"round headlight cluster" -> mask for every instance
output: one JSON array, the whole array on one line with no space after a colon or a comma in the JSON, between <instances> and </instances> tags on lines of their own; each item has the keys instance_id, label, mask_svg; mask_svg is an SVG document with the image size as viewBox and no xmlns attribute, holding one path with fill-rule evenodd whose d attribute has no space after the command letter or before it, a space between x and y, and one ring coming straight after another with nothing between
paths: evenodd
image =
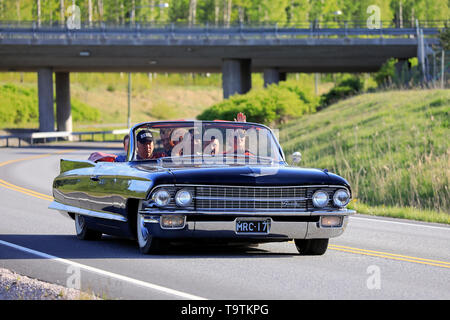
<instances>
[{"instance_id":1,"label":"round headlight cluster","mask_svg":"<svg viewBox=\"0 0 450 320\"><path fill-rule=\"evenodd\" d=\"M350 200L350 196L349 192L345 189L339 189L334 193L333 198L333 204L338 207L344 207L348 204ZM329 199L328 193L326 191L318 190L313 194L312 201L314 206L318 208L322 208L328 205Z\"/></svg>"},{"instance_id":2,"label":"round headlight cluster","mask_svg":"<svg viewBox=\"0 0 450 320\"><path fill-rule=\"evenodd\" d=\"M192 196L191 192L185 189L182 189L178 191L175 196L175 201L178 206L180 206L184 207L190 205L192 201Z\"/></svg>"},{"instance_id":3,"label":"round headlight cluster","mask_svg":"<svg viewBox=\"0 0 450 320\"><path fill-rule=\"evenodd\" d=\"M312 200L314 206L320 208L324 207L328 204L329 198L328 199L328 194L324 191L318 190L320 191L316 191L313 195Z\"/></svg>"},{"instance_id":4,"label":"round headlight cluster","mask_svg":"<svg viewBox=\"0 0 450 320\"><path fill-rule=\"evenodd\" d=\"M339 207L344 207L349 203L350 199L350 195L348 191L344 189L339 189L334 193L333 200L334 204Z\"/></svg>"},{"instance_id":5,"label":"round headlight cluster","mask_svg":"<svg viewBox=\"0 0 450 320\"><path fill-rule=\"evenodd\" d=\"M160 189L154 193L153 192L152 199L156 204L156 205L161 207L166 205L169 204L170 200L170 194L167 190L163 189Z\"/></svg>"},{"instance_id":6,"label":"round headlight cluster","mask_svg":"<svg viewBox=\"0 0 450 320\"><path fill-rule=\"evenodd\" d=\"M162 207L166 206L170 203L171 199L171 195L169 191L163 188L161 188L153 193L152 195L152 199L157 206ZM175 195L174 200L177 206L184 207L189 206L192 202L193 197L191 192L186 189L182 189L177 191Z\"/></svg>"}]
</instances>

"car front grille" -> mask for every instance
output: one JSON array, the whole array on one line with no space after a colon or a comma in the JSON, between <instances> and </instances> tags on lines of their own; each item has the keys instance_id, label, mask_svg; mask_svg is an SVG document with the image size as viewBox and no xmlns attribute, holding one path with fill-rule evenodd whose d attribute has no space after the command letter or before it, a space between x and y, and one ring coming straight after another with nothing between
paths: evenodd
<instances>
[{"instance_id":1,"label":"car front grille","mask_svg":"<svg viewBox=\"0 0 450 320\"><path fill-rule=\"evenodd\" d=\"M195 191L195 210L224 211L230 210L235 211L306 211L313 208L312 201L312 195L317 189L326 190L329 194L331 200L336 187L296 187L259 187L237 186L196 186Z\"/></svg>"}]
</instances>

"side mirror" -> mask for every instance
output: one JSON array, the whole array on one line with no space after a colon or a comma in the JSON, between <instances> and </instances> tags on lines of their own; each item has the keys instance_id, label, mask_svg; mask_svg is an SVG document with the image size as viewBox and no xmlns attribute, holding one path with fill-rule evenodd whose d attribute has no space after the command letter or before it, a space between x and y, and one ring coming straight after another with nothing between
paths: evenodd
<instances>
[{"instance_id":1,"label":"side mirror","mask_svg":"<svg viewBox=\"0 0 450 320\"><path fill-rule=\"evenodd\" d=\"M298 164L300 162L302 157L300 152L294 152L292 155L292 160L293 164Z\"/></svg>"}]
</instances>

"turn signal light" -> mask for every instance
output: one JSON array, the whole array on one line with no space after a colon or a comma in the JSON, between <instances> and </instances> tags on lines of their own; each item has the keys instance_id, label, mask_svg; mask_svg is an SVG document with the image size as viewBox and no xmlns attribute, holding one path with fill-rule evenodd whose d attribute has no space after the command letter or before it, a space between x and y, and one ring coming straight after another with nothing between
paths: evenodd
<instances>
[{"instance_id":1,"label":"turn signal light","mask_svg":"<svg viewBox=\"0 0 450 320\"><path fill-rule=\"evenodd\" d=\"M163 215L160 220L162 228L175 229L183 228L185 224L185 216L173 215Z\"/></svg>"},{"instance_id":2,"label":"turn signal light","mask_svg":"<svg viewBox=\"0 0 450 320\"><path fill-rule=\"evenodd\" d=\"M321 227L341 227L342 225L342 217L340 216L322 216L320 221Z\"/></svg>"}]
</instances>

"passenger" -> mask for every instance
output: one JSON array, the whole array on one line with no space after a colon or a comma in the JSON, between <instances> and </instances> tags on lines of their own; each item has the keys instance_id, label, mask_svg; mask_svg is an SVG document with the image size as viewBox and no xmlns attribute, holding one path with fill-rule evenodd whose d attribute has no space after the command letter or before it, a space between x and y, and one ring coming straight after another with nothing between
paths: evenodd
<instances>
[{"instance_id":1,"label":"passenger","mask_svg":"<svg viewBox=\"0 0 450 320\"><path fill-rule=\"evenodd\" d=\"M196 129L193 128L188 131L190 139L190 154L193 155L201 155L202 153L202 142L199 131ZM187 138L186 135L185 138ZM200 136L200 140L199 138Z\"/></svg>"},{"instance_id":2,"label":"passenger","mask_svg":"<svg viewBox=\"0 0 450 320\"><path fill-rule=\"evenodd\" d=\"M246 130L244 129L235 129L234 137L232 143L231 140L228 144L227 150L223 153L226 154L250 155L253 155L246 148ZM236 122L246 122L246 115L241 112L239 112L234 120Z\"/></svg>"},{"instance_id":3,"label":"passenger","mask_svg":"<svg viewBox=\"0 0 450 320\"><path fill-rule=\"evenodd\" d=\"M175 144L171 139L171 135L173 131L173 128L161 128L160 131L160 138L161 142L163 145L163 149L156 152L154 152L153 156L154 158L169 157Z\"/></svg>"},{"instance_id":4,"label":"passenger","mask_svg":"<svg viewBox=\"0 0 450 320\"><path fill-rule=\"evenodd\" d=\"M203 154L210 155L218 155L220 148L220 143L218 139L214 136L212 136L210 141L204 141L203 146ZM239 112L234 120L236 122L246 122L246 117L244 113L240 112ZM236 149L243 149L245 154L245 137L244 135L243 139L236 141L236 145L240 146ZM233 152L233 148L230 144L229 148L229 152Z\"/></svg>"},{"instance_id":5,"label":"passenger","mask_svg":"<svg viewBox=\"0 0 450 320\"><path fill-rule=\"evenodd\" d=\"M220 147L220 143L218 139L214 136L212 136L210 141L204 141L203 150L203 154L207 155L211 155L213 156L218 154L219 152Z\"/></svg>"},{"instance_id":6,"label":"passenger","mask_svg":"<svg viewBox=\"0 0 450 320\"><path fill-rule=\"evenodd\" d=\"M126 162L127 160L128 147L129 141L129 136L127 133L123 139L123 144L125 152L125 154L120 154L116 156L115 162Z\"/></svg>"}]
</instances>

